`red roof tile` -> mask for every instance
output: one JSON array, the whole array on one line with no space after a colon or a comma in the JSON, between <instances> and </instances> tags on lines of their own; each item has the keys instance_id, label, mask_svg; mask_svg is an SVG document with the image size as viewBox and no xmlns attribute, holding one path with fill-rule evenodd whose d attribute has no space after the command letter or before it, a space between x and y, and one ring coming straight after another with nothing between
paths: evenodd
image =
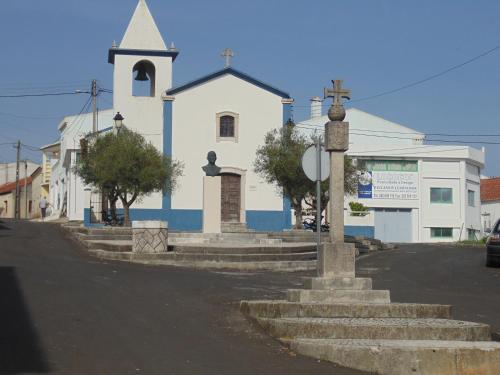
<instances>
[{"instance_id":1,"label":"red roof tile","mask_svg":"<svg viewBox=\"0 0 500 375\"><path fill-rule=\"evenodd\" d=\"M500 200L500 177L494 177L496 178L485 179L481 179L481 186L480 184L481 192L481 202L487 201Z\"/></svg>"},{"instance_id":2,"label":"red roof tile","mask_svg":"<svg viewBox=\"0 0 500 375\"><path fill-rule=\"evenodd\" d=\"M15 190L16 188L16 182L10 182L0 186L0 194L3 194L8 193ZM19 179L20 187L24 187L25 185L25 179L21 179L20 181ZM28 185L32 183L32 177L28 177Z\"/></svg>"}]
</instances>

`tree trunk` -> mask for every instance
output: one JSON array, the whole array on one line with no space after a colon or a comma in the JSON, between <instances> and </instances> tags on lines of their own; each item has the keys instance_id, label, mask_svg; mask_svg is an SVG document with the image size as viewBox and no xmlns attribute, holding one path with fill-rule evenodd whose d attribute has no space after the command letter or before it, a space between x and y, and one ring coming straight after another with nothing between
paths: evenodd
<instances>
[{"instance_id":1,"label":"tree trunk","mask_svg":"<svg viewBox=\"0 0 500 375\"><path fill-rule=\"evenodd\" d=\"M117 221L116 204L118 197L113 195L109 195L108 198L110 205L110 210L112 221L115 223L117 223L118 219Z\"/></svg>"},{"instance_id":2,"label":"tree trunk","mask_svg":"<svg viewBox=\"0 0 500 375\"><path fill-rule=\"evenodd\" d=\"M122 202L123 207L124 211L124 226L129 227L131 226L129 216L129 205L132 203L128 203L127 200L127 195L126 192L123 196L121 195L120 194L120 199Z\"/></svg>"},{"instance_id":3,"label":"tree trunk","mask_svg":"<svg viewBox=\"0 0 500 375\"><path fill-rule=\"evenodd\" d=\"M303 229L302 216L302 206L299 202L299 204L293 203L293 207L295 214L295 224L294 229Z\"/></svg>"},{"instance_id":4,"label":"tree trunk","mask_svg":"<svg viewBox=\"0 0 500 375\"><path fill-rule=\"evenodd\" d=\"M124 195L120 195L120 198L124 207L124 226L130 227L131 225L129 215L129 210L130 206L134 203L137 198L138 194L136 193L133 194L131 199L129 200L131 201L127 201L127 193L122 194Z\"/></svg>"}]
</instances>

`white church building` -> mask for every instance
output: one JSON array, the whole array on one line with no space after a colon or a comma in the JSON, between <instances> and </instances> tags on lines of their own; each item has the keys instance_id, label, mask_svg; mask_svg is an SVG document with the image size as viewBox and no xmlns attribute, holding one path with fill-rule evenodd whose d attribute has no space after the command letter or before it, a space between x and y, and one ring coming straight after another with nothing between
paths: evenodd
<instances>
[{"instance_id":1,"label":"white church building","mask_svg":"<svg viewBox=\"0 0 500 375\"><path fill-rule=\"evenodd\" d=\"M140 0L119 46L113 46L109 51L108 62L114 65L113 109L101 113L105 120L100 120L104 127L111 125L113 113L120 112L125 119L124 126L141 134L161 151L184 164L183 176L178 180L178 188L171 194L154 193L135 203L130 210L131 220L166 220L173 230L201 230L203 211L203 166L207 164L207 152L216 151L217 164L221 169L221 220L235 226L257 230L283 230L291 227L291 212L289 203L274 187L263 182L252 170L256 147L263 142L266 133L286 123L290 117L292 100L289 94L229 66L183 85L173 87L173 65L179 53L175 46L167 47L144 0ZM78 126L71 123L75 120L69 117L59 127L61 135L61 158L54 168L54 184L57 188L53 198L59 210L66 209L71 220L83 220L87 224L101 213L91 211L90 206L97 207L94 203L86 201L83 183L72 171L79 151L79 143L75 140L91 131L91 114L86 114Z\"/></svg>"}]
</instances>

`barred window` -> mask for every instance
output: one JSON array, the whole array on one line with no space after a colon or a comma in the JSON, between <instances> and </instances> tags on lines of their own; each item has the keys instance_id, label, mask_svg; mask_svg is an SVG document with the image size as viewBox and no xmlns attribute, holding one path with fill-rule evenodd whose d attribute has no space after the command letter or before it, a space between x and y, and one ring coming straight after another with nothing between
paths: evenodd
<instances>
[{"instance_id":1,"label":"barred window","mask_svg":"<svg viewBox=\"0 0 500 375\"><path fill-rule=\"evenodd\" d=\"M220 132L219 136L222 137L234 137L235 135L235 120L233 116L226 115L220 117Z\"/></svg>"},{"instance_id":2,"label":"barred window","mask_svg":"<svg viewBox=\"0 0 500 375\"><path fill-rule=\"evenodd\" d=\"M239 114L234 112L224 111L216 114L216 142L238 142L239 126Z\"/></svg>"}]
</instances>

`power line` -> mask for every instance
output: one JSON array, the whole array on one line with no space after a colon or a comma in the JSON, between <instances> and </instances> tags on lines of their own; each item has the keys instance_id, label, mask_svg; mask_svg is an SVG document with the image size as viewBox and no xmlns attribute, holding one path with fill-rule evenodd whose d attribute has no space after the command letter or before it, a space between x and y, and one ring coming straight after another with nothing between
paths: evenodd
<instances>
[{"instance_id":1,"label":"power line","mask_svg":"<svg viewBox=\"0 0 500 375\"><path fill-rule=\"evenodd\" d=\"M494 47L459 64L453 66L442 71L427 77L414 82L409 83L400 87L373 95L350 101L352 102L357 102L364 101L392 94L421 84L444 75L450 72L460 68L473 62L494 52L500 49L500 44Z\"/></svg>"},{"instance_id":2,"label":"power line","mask_svg":"<svg viewBox=\"0 0 500 375\"><path fill-rule=\"evenodd\" d=\"M8 95L0 95L0 98L14 98L35 97L55 96L76 95L83 93L79 91L74 91L76 92L68 92L52 93L48 93L28 94Z\"/></svg>"},{"instance_id":3,"label":"power line","mask_svg":"<svg viewBox=\"0 0 500 375\"><path fill-rule=\"evenodd\" d=\"M429 139L425 138L425 141L432 142L454 143L473 144L481 144L500 145L500 142L482 141L473 141L455 140L433 139ZM386 135L370 134L355 132L350 132L350 134L354 135L370 137L383 138L395 139L408 140L415 140L415 138L407 137L390 136ZM313 128L297 125L295 125L299 128L312 131L316 131L321 129L315 127L311 127Z\"/></svg>"},{"instance_id":4,"label":"power line","mask_svg":"<svg viewBox=\"0 0 500 375\"><path fill-rule=\"evenodd\" d=\"M458 137L500 137L500 133L483 134L461 133L456 133L452 134L446 133L432 133L410 132L389 131L355 128L350 128L350 130L365 132L369 132L390 134L413 135L437 136ZM324 125L310 124L304 122L300 122L295 125L297 125L315 128L319 129L323 129Z\"/></svg>"},{"instance_id":5,"label":"power line","mask_svg":"<svg viewBox=\"0 0 500 375\"><path fill-rule=\"evenodd\" d=\"M392 94L403 90L408 89L437 78L471 63L478 60L483 57L495 52L500 49L500 45L498 45L473 57L463 62L456 65L450 67L444 70L424 78L404 85L390 90L384 91L374 95L359 98L359 99L350 100L349 104L350 103L355 103L372 99ZM300 106L294 105L294 107L311 107L309 106ZM328 105L328 103L323 103L322 106Z\"/></svg>"},{"instance_id":6,"label":"power line","mask_svg":"<svg viewBox=\"0 0 500 375\"><path fill-rule=\"evenodd\" d=\"M0 116L7 116L19 118L34 119L57 119L61 117L62 116L30 116L14 114L12 113L0 112Z\"/></svg>"}]
</instances>

